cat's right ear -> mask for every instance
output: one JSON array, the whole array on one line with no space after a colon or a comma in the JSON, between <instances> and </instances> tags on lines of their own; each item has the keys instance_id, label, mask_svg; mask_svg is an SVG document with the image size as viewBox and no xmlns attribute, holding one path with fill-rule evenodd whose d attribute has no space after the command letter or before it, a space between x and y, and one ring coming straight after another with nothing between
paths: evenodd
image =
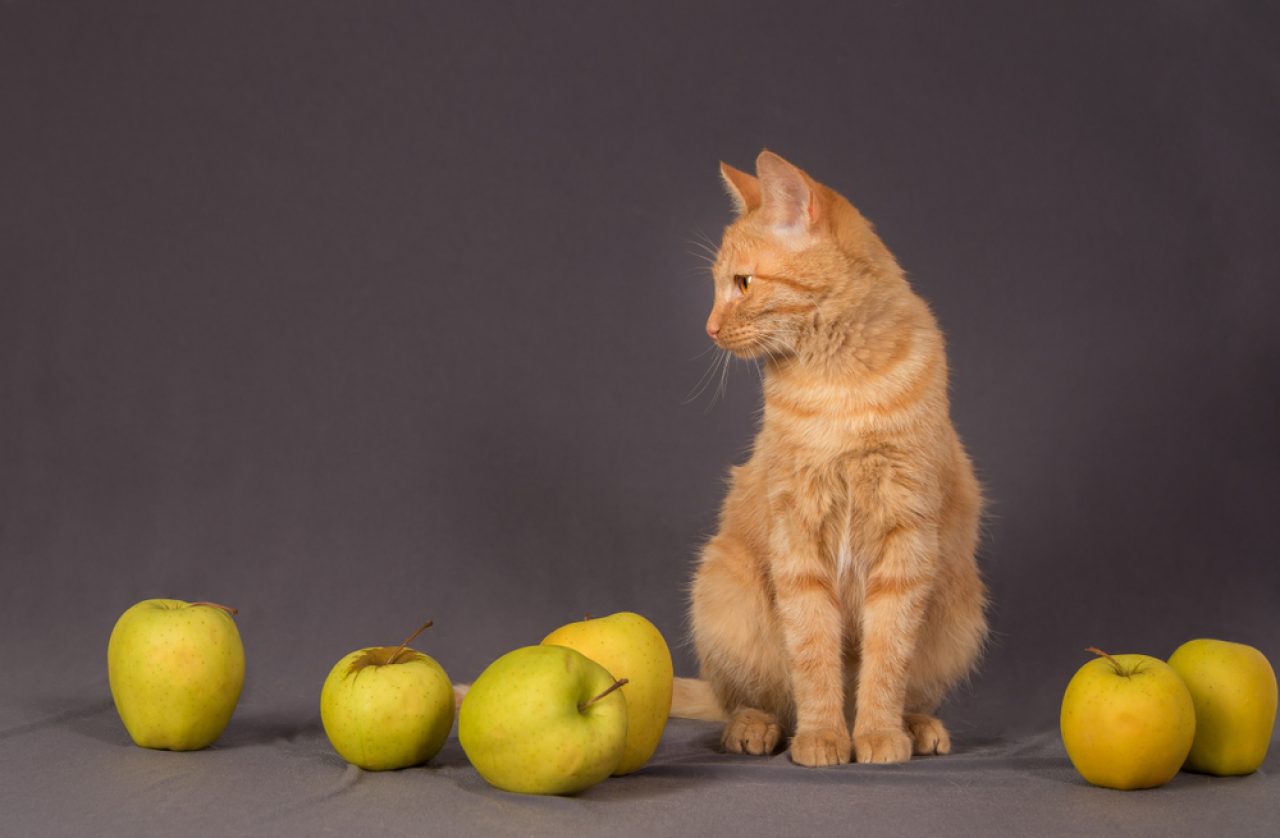
<instances>
[{"instance_id":1,"label":"cat's right ear","mask_svg":"<svg viewBox=\"0 0 1280 838\"><path fill-rule=\"evenodd\" d=\"M721 162L720 171L723 182L727 192L733 202L738 215L743 215L761 206L761 189L758 179L752 175Z\"/></svg>"}]
</instances>

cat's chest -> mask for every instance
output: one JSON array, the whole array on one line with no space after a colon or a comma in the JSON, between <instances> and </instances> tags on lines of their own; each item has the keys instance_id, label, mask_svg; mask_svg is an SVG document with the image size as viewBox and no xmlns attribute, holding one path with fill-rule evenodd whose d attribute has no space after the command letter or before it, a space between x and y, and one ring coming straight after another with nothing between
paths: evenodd
<instances>
[{"instance_id":1,"label":"cat's chest","mask_svg":"<svg viewBox=\"0 0 1280 838\"><path fill-rule=\"evenodd\" d=\"M939 416L945 416L945 364L940 353L923 346L905 354L893 367L872 374L832 376L799 366L770 371L765 380L762 433L772 446L787 450L797 458L820 462L858 451L880 438L902 439L936 423Z\"/></svg>"},{"instance_id":2,"label":"cat's chest","mask_svg":"<svg viewBox=\"0 0 1280 838\"><path fill-rule=\"evenodd\" d=\"M872 555L867 548L873 545L893 510L885 505L900 500L917 482L920 467L904 449L872 433L861 437L852 435L833 451L770 449L773 454L762 463L774 525L797 526L818 542L822 555L830 563L838 580L862 579Z\"/></svg>"},{"instance_id":3,"label":"cat's chest","mask_svg":"<svg viewBox=\"0 0 1280 838\"><path fill-rule=\"evenodd\" d=\"M861 409L844 399L834 398L826 402L818 400L799 408L776 399L766 400L763 420L757 443L778 455L787 465L823 475L835 480L846 480L850 462L855 462L864 452L877 446L894 429L885 417Z\"/></svg>"},{"instance_id":4,"label":"cat's chest","mask_svg":"<svg viewBox=\"0 0 1280 838\"><path fill-rule=\"evenodd\" d=\"M765 393L761 440L810 466L820 466L856 452L872 440L892 430L893 418L874 408L856 389L819 385L801 386L776 386L766 388Z\"/></svg>"}]
</instances>

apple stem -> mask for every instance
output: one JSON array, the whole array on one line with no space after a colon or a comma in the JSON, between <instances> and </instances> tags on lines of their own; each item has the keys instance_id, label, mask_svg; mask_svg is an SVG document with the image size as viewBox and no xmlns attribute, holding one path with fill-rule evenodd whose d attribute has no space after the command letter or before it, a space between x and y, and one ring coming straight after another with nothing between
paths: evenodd
<instances>
[{"instance_id":1,"label":"apple stem","mask_svg":"<svg viewBox=\"0 0 1280 838\"><path fill-rule=\"evenodd\" d=\"M236 608L206 601L197 601L189 604L193 607L198 606L205 606L220 609L231 615L238 615L238 610Z\"/></svg>"},{"instance_id":2,"label":"apple stem","mask_svg":"<svg viewBox=\"0 0 1280 838\"><path fill-rule=\"evenodd\" d=\"M1096 647L1088 647L1085 651L1090 652L1096 655L1106 658L1112 665L1117 675L1123 676L1127 677L1129 675L1112 656Z\"/></svg>"},{"instance_id":3,"label":"apple stem","mask_svg":"<svg viewBox=\"0 0 1280 838\"><path fill-rule=\"evenodd\" d=\"M599 694L585 702L579 705L579 712L585 711L587 707L602 699L614 691L629 683L629 679L623 678L616 681L609 687Z\"/></svg>"},{"instance_id":4,"label":"apple stem","mask_svg":"<svg viewBox=\"0 0 1280 838\"><path fill-rule=\"evenodd\" d=\"M592 619L590 612L586 612L583 617L583 621L588 621Z\"/></svg>"},{"instance_id":5,"label":"apple stem","mask_svg":"<svg viewBox=\"0 0 1280 838\"><path fill-rule=\"evenodd\" d=\"M433 620L428 620L405 639L387 661L387 665L394 664L399 655L403 653L410 642L411 642L427 629L433 625Z\"/></svg>"}]
</instances>

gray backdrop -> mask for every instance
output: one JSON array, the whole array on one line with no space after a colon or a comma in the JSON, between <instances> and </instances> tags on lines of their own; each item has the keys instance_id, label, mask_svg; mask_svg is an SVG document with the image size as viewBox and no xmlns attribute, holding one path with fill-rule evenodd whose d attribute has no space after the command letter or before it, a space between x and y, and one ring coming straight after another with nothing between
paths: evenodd
<instances>
[{"instance_id":1,"label":"gray backdrop","mask_svg":"<svg viewBox=\"0 0 1280 838\"><path fill-rule=\"evenodd\" d=\"M949 334L955 420L992 499L981 561L992 591L993 643L980 672L945 711L960 741L1054 727L1061 691L1091 645L1166 656L1183 640L1204 635L1246 641L1280 657L1274 512L1280 504L1276 236L1280 189L1280 70L1275 7L1264 3L496 4L63 4L7 1L0 10L0 632L6 700L26 711L105 699L105 644L116 616L144 596L210 599L238 606L250 667L239 719L283 733L316 725L319 684L345 651L397 640L428 616L437 623L421 644L459 680L472 679L489 660L583 614L633 609L653 618L675 647L678 672L692 675L684 595L699 544L713 531L727 466L744 458L756 427L759 379L753 366L735 365L722 398L687 398L711 359L702 327L711 291L693 242L718 236L731 213L716 176L719 159L746 168L766 145L843 192L874 221Z\"/></svg>"}]
</instances>

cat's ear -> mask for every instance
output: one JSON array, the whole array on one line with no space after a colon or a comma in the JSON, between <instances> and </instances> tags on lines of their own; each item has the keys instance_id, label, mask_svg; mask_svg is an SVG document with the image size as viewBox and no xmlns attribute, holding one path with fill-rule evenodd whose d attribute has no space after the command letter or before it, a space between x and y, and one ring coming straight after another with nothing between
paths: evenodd
<instances>
[{"instance_id":1,"label":"cat's ear","mask_svg":"<svg viewBox=\"0 0 1280 838\"><path fill-rule=\"evenodd\" d=\"M726 190L734 204L737 215L743 215L761 205L761 191L759 182L754 176L721 162L720 167L721 176Z\"/></svg>"},{"instance_id":2,"label":"cat's ear","mask_svg":"<svg viewBox=\"0 0 1280 838\"><path fill-rule=\"evenodd\" d=\"M762 195L762 208L766 219L778 234L785 236L796 236L808 233L817 221L818 209L815 192L807 176L799 169L776 154L766 150L761 152L756 161L756 169Z\"/></svg>"}]
</instances>

